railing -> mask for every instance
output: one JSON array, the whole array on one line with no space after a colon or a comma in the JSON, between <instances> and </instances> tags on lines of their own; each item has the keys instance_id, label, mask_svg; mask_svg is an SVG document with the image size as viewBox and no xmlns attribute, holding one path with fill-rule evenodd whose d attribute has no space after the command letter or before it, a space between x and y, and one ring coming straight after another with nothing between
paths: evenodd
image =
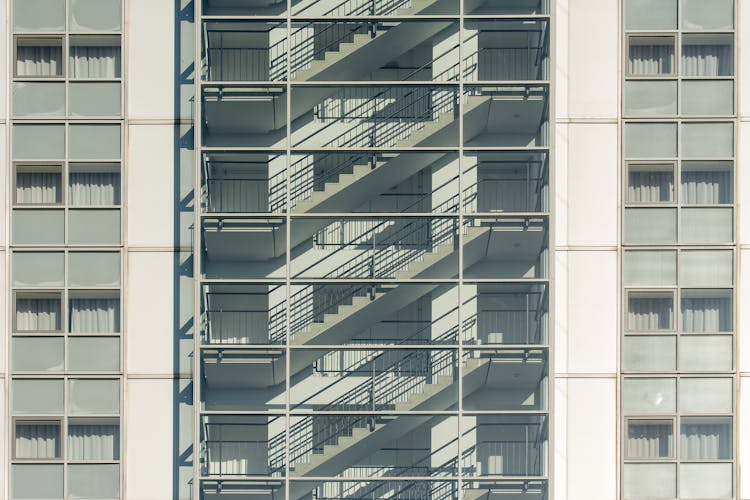
<instances>
[{"instance_id":1,"label":"railing","mask_svg":"<svg viewBox=\"0 0 750 500\"><path fill-rule=\"evenodd\" d=\"M210 213L223 212L257 212L262 213L282 211L286 203L286 168L268 177L255 178L243 177L223 177L216 175L215 170L223 165L245 165L256 168L260 168L267 171L270 163L279 157L275 156L268 161L219 161L204 157L203 162L203 183L201 191L201 201L203 210Z\"/></svg>"},{"instance_id":2,"label":"railing","mask_svg":"<svg viewBox=\"0 0 750 500\"><path fill-rule=\"evenodd\" d=\"M413 352L397 360L333 401L316 409L317 412L351 411L354 409L370 413L302 417L289 428L289 453L290 465L309 461L313 454L319 454L323 452L325 445L337 443L340 437L352 435L352 431L357 428L368 428L374 432L378 423L384 423L388 418L376 414L379 410L392 409L396 403L406 402L411 395L422 392L425 385L433 378L440 375L455 376L456 352L449 349L432 354L426 361L422 352ZM282 433L269 440L270 461L279 460L279 456L285 453L283 446L285 434ZM403 369L407 375L401 375Z\"/></svg>"},{"instance_id":3,"label":"railing","mask_svg":"<svg viewBox=\"0 0 750 500\"><path fill-rule=\"evenodd\" d=\"M546 53L546 49L538 47L518 48L497 48L485 47L477 50L464 59L464 76L466 80L481 81L518 81L543 80L544 71L542 66L538 66L540 54Z\"/></svg>"},{"instance_id":4,"label":"railing","mask_svg":"<svg viewBox=\"0 0 750 500\"><path fill-rule=\"evenodd\" d=\"M280 474L281 470L272 470L263 458L267 456L268 450L268 440L206 440L204 444L205 455L203 466L203 473L209 475L238 476L253 475Z\"/></svg>"},{"instance_id":5,"label":"railing","mask_svg":"<svg viewBox=\"0 0 750 500\"><path fill-rule=\"evenodd\" d=\"M477 425L469 431L464 432L464 439L468 439L468 434L475 434L478 439L474 445L466 449L462 454L462 467L464 475L479 476L541 476L544 472L544 461L543 448L547 438L546 418L538 422L520 423L486 423ZM488 439L481 439L482 434L492 435L494 426L506 429L516 428L519 437L504 440Z\"/></svg>"},{"instance_id":6,"label":"railing","mask_svg":"<svg viewBox=\"0 0 750 500\"><path fill-rule=\"evenodd\" d=\"M350 109L337 111L329 104L337 100L345 104L357 100L357 95L350 96L351 93L363 92L360 88L343 88L337 96L318 106L316 114L321 121L330 122L297 142L301 146L319 136L320 147L394 147L398 142L407 138L414 132L423 128L429 122L434 122L442 113L453 113L454 117L458 109L458 95L454 89L435 87L420 87L394 88L390 87ZM326 139L327 135L336 132L330 128L351 120L355 122L354 126L348 128L331 139Z\"/></svg>"},{"instance_id":7,"label":"railing","mask_svg":"<svg viewBox=\"0 0 750 500\"><path fill-rule=\"evenodd\" d=\"M364 15L379 16L395 14L397 10L411 7L411 0L344 0L326 11L322 16L329 16L333 17L355 15ZM321 3L317 2L294 13L295 16L302 16L307 15L306 11L312 7ZM309 14L318 15L315 11Z\"/></svg>"},{"instance_id":8,"label":"railing","mask_svg":"<svg viewBox=\"0 0 750 500\"><path fill-rule=\"evenodd\" d=\"M282 343L285 337L285 315L282 307L281 311L265 310L214 310L210 309L206 311L205 343L210 344L269 344Z\"/></svg>"}]
</instances>

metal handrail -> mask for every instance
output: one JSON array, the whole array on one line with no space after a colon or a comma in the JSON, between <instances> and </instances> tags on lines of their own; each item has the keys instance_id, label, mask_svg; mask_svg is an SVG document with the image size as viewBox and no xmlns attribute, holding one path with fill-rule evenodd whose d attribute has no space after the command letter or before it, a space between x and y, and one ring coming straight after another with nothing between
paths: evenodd
<instances>
[{"instance_id":1,"label":"metal handrail","mask_svg":"<svg viewBox=\"0 0 750 500\"><path fill-rule=\"evenodd\" d=\"M333 423L311 434L307 430L312 423L314 416L307 416L289 428L290 438L300 436L296 443L289 447L290 462L293 462L343 436L350 433L355 428L363 428L369 426L370 430L375 430L377 415L371 414L383 409L388 409L406 395L414 393L417 388L423 387L422 377L408 376L395 383L388 377L406 362L425 362L425 353L420 350L411 353L393 363L335 400L317 409L317 411L340 411L341 407L346 408L367 406L367 414L338 415L332 416ZM437 357L430 359L425 370L425 377L434 376L449 366L454 378L456 373L453 369L456 353L449 350L441 350ZM273 449L287 433L281 433L269 440L269 449ZM384 386L387 390L375 394L377 386ZM440 337L456 335L450 331ZM275 454L285 453L283 449ZM446 365L446 357L451 362Z\"/></svg>"}]
</instances>

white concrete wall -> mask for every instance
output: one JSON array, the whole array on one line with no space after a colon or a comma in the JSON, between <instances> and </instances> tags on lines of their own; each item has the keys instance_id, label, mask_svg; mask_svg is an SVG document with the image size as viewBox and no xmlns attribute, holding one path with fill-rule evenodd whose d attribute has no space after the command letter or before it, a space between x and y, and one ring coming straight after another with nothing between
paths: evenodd
<instances>
[{"instance_id":1,"label":"white concrete wall","mask_svg":"<svg viewBox=\"0 0 750 500\"><path fill-rule=\"evenodd\" d=\"M122 419L125 434L123 459L125 472L124 498L139 500L177 498L174 488L175 480L175 414L181 410L175 407L176 400L174 375L175 307L178 292L175 283L175 115L175 37L176 1L127 0L126 5L126 104L127 132L125 176L122 181L126 192L125 252L126 271L124 312L125 320L124 349L125 353L126 401Z\"/></svg>"},{"instance_id":2,"label":"white concrete wall","mask_svg":"<svg viewBox=\"0 0 750 500\"><path fill-rule=\"evenodd\" d=\"M750 42L750 9L747 2L739 1L739 10L735 25L738 32L738 65L736 74L739 105L738 112L740 120L738 134L737 160L735 165L738 197L735 201L736 205L737 229L736 241L740 245L736 289L737 330L736 335L737 351L736 369L740 375L737 394L738 400L736 405L739 446L736 459L740 465L738 481L738 498L745 500L750 498L750 467L744 466L750 459L750 371L750 204L748 200L750 193L750 176L744 167L750 157L750 50L746 49Z\"/></svg>"},{"instance_id":3,"label":"white concrete wall","mask_svg":"<svg viewBox=\"0 0 750 500\"><path fill-rule=\"evenodd\" d=\"M554 314L553 450L551 460L555 500L615 500L618 496L617 398L619 293L617 252L619 208L618 109L619 25L617 0L557 0L555 8L555 106L554 145L555 149L553 209L555 229Z\"/></svg>"}]
</instances>

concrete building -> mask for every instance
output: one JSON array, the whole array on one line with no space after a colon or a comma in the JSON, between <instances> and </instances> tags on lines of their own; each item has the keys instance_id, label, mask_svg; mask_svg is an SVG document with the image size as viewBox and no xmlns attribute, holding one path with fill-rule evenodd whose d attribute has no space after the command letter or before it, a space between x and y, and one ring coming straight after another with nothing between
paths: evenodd
<instances>
[{"instance_id":1,"label":"concrete building","mask_svg":"<svg viewBox=\"0 0 750 500\"><path fill-rule=\"evenodd\" d=\"M750 452L744 431L750 352L739 335L749 306L742 263L750 243L741 201L750 191L740 169L750 90L742 44L750 33L750 8L731 0L0 0L3 49L0 149L6 166L0 193L2 340L0 499L240 499L749 500L750 479L740 465Z\"/></svg>"}]
</instances>

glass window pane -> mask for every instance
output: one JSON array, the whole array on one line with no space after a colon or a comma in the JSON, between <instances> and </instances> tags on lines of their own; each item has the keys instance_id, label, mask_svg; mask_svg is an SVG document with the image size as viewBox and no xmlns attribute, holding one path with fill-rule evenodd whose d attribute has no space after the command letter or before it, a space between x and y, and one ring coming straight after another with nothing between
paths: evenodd
<instances>
[{"instance_id":1,"label":"glass window pane","mask_svg":"<svg viewBox=\"0 0 750 500\"><path fill-rule=\"evenodd\" d=\"M625 5L625 25L627 30L663 30L676 29L677 25L677 0L626 0Z\"/></svg>"},{"instance_id":2,"label":"glass window pane","mask_svg":"<svg viewBox=\"0 0 750 500\"><path fill-rule=\"evenodd\" d=\"M649 203L670 202L674 201L674 164L628 164L628 184L627 203Z\"/></svg>"},{"instance_id":3,"label":"glass window pane","mask_svg":"<svg viewBox=\"0 0 750 500\"><path fill-rule=\"evenodd\" d=\"M74 79L108 79L121 78L121 52L119 36L75 36L70 38L69 55L69 78Z\"/></svg>"},{"instance_id":4,"label":"glass window pane","mask_svg":"<svg viewBox=\"0 0 750 500\"><path fill-rule=\"evenodd\" d=\"M13 125L13 157L16 159L63 159L65 155L65 126L61 124L34 125L24 124L24 125Z\"/></svg>"},{"instance_id":5,"label":"glass window pane","mask_svg":"<svg viewBox=\"0 0 750 500\"><path fill-rule=\"evenodd\" d=\"M70 333L116 333L120 331L120 300L117 292L77 291L71 291L69 297L69 309L68 313L69 329Z\"/></svg>"},{"instance_id":6,"label":"glass window pane","mask_svg":"<svg viewBox=\"0 0 750 500\"><path fill-rule=\"evenodd\" d=\"M673 208L664 209L662 208L626 208L624 215L624 242L627 244L645 244L674 243L677 239L677 210Z\"/></svg>"},{"instance_id":7,"label":"glass window pane","mask_svg":"<svg viewBox=\"0 0 750 500\"><path fill-rule=\"evenodd\" d=\"M674 300L672 292L628 292L628 307L627 330L632 331L647 331L670 330L674 330Z\"/></svg>"},{"instance_id":8,"label":"glass window pane","mask_svg":"<svg viewBox=\"0 0 750 500\"><path fill-rule=\"evenodd\" d=\"M16 47L15 76L20 77L59 77L63 76L63 67L62 63L63 43L61 37L33 38L24 38L16 38Z\"/></svg>"},{"instance_id":9,"label":"glass window pane","mask_svg":"<svg viewBox=\"0 0 750 500\"><path fill-rule=\"evenodd\" d=\"M68 284L71 286L88 286L111 287L119 286L120 282L120 254L117 252L71 252L69 255L69 265Z\"/></svg>"},{"instance_id":10,"label":"glass window pane","mask_svg":"<svg viewBox=\"0 0 750 500\"><path fill-rule=\"evenodd\" d=\"M633 76L646 76L669 75L674 73L675 65L675 39L671 36L632 36L628 38L628 67L627 74Z\"/></svg>"},{"instance_id":11,"label":"glass window pane","mask_svg":"<svg viewBox=\"0 0 750 500\"><path fill-rule=\"evenodd\" d=\"M42 293L24 292L17 292L15 296L15 318L14 330L20 332L58 332L62 330L62 312L61 303L62 301L60 292L46 292Z\"/></svg>"},{"instance_id":12,"label":"glass window pane","mask_svg":"<svg viewBox=\"0 0 750 500\"><path fill-rule=\"evenodd\" d=\"M61 167L58 165L16 165L15 198L15 204L60 204L62 201L62 178Z\"/></svg>"},{"instance_id":13,"label":"glass window pane","mask_svg":"<svg viewBox=\"0 0 750 500\"><path fill-rule=\"evenodd\" d=\"M623 339L623 370L638 372L651 372L670 371L675 369L676 361L676 340L674 336L625 336Z\"/></svg>"},{"instance_id":14,"label":"glass window pane","mask_svg":"<svg viewBox=\"0 0 750 500\"><path fill-rule=\"evenodd\" d=\"M624 85L624 94L625 114L631 116L672 116L677 114L677 83L674 81L626 81Z\"/></svg>"},{"instance_id":15,"label":"glass window pane","mask_svg":"<svg viewBox=\"0 0 750 500\"><path fill-rule=\"evenodd\" d=\"M65 28L65 0L13 0L13 26L16 31L63 31Z\"/></svg>"},{"instance_id":16,"label":"glass window pane","mask_svg":"<svg viewBox=\"0 0 750 500\"><path fill-rule=\"evenodd\" d=\"M712 0L708 2L705 0L682 0L682 28L688 30L698 30L702 29L711 30L731 30L734 25L734 0Z\"/></svg>"},{"instance_id":17,"label":"glass window pane","mask_svg":"<svg viewBox=\"0 0 750 500\"><path fill-rule=\"evenodd\" d=\"M688 286L731 286L733 281L733 252L730 250L692 250L680 252L680 284Z\"/></svg>"},{"instance_id":18,"label":"glass window pane","mask_svg":"<svg viewBox=\"0 0 750 500\"><path fill-rule=\"evenodd\" d=\"M68 235L70 244L119 244L121 231L120 224L120 210L75 210L71 209L69 212L69 222Z\"/></svg>"},{"instance_id":19,"label":"glass window pane","mask_svg":"<svg viewBox=\"0 0 750 500\"><path fill-rule=\"evenodd\" d=\"M14 447L14 458L21 459L55 459L61 457L60 420L38 421L25 421L17 420L15 424Z\"/></svg>"},{"instance_id":20,"label":"glass window pane","mask_svg":"<svg viewBox=\"0 0 750 500\"><path fill-rule=\"evenodd\" d=\"M631 158L664 158L675 157L677 154L677 126L673 123L626 123L624 130L625 156Z\"/></svg>"},{"instance_id":21,"label":"glass window pane","mask_svg":"<svg viewBox=\"0 0 750 500\"><path fill-rule=\"evenodd\" d=\"M29 286L62 286L64 279L64 254L61 252L17 252L13 254L13 284L20 287Z\"/></svg>"},{"instance_id":22,"label":"glass window pane","mask_svg":"<svg viewBox=\"0 0 750 500\"><path fill-rule=\"evenodd\" d=\"M15 209L13 212L13 243L21 245L26 244L64 244L64 212L62 209L58 210L25 210Z\"/></svg>"},{"instance_id":23,"label":"glass window pane","mask_svg":"<svg viewBox=\"0 0 750 500\"><path fill-rule=\"evenodd\" d=\"M682 210L681 225L681 242L688 243L717 244L733 242L733 208L686 208Z\"/></svg>"},{"instance_id":24,"label":"glass window pane","mask_svg":"<svg viewBox=\"0 0 750 500\"><path fill-rule=\"evenodd\" d=\"M104 83L78 82L72 82L69 89L70 111L71 116L80 117L98 117L121 116L121 86L119 82Z\"/></svg>"},{"instance_id":25,"label":"glass window pane","mask_svg":"<svg viewBox=\"0 0 750 500\"><path fill-rule=\"evenodd\" d=\"M47 82L14 82L12 95L13 97L13 110L14 116L21 117L63 117L65 114L65 84L61 82L59 83Z\"/></svg>"},{"instance_id":26,"label":"glass window pane","mask_svg":"<svg viewBox=\"0 0 750 500\"><path fill-rule=\"evenodd\" d=\"M121 142L120 125L106 125L99 124L95 125L70 125L69 157L72 159L82 160L87 159L95 160L116 159L120 159Z\"/></svg>"},{"instance_id":27,"label":"glass window pane","mask_svg":"<svg viewBox=\"0 0 750 500\"><path fill-rule=\"evenodd\" d=\"M625 251L623 258L623 279L625 285L672 285L676 283L676 252L669 250L644 250L642 251Z\"/></svg>"},{"instance_id":28,"label":"glass window pane","mask_svg":"<svg viewBox=\"0 0 750 500\"><path fill-rule=\"evenodd\" d=\"M70 379L69 382L69 412L72 414L99 414L103 415L119 413L119 403L120 397L119 380Z\"/></svg>"},{"instance_id":29,"label":"glass window pane","mask_svg":"<svg viewBox=\"0 0 750 500\"><path fill-rule=\"evenodd\" d=\"M120 484L119 477L119 465L115 464L98 464L94 465L72 464L68 466L68 485L69 494L68 498L72 499L90 499L95 498L101 500L118 500L120 497L119 488Z\"/></svg>"},{"instance_id":30,"label":"glass window pane","mask_svg":"<svg viewBox=\"0 0 750 500\"><path fill-rule=\"evenodd\" d=\"M119 163L74 163L69 165L69 188L68 195L70 204L77 206L111 206L120 204L121 180L120 167Z\"/></svg>"},{"instance_id":31,"label":"glass window pane","mask_svg":"<svg viewBox=\"0 0 750 500\"><path fill-rule=\"evenodd\" d=\"M682 378L679 384L679 391L680 411L684 413L731 413L733 409L733 382L731 378Z\"/></svg>"},{"instance_id":32,"label":"glass window pane","mask_svg":"<svg viewBox=\"0 0 750 500\"><path fill-rule=\"evenodd\" d=\"M725 80L709 81L699 81L687 80L681 82L681 110L684 115L701 116L713 116L732 115L734 112L734 82Z\"/></svg>"},{"instance_id":33,"label":"glass window pane","mask_svg":"<svg viewBox=\"0 0 750 500\"><path fill-rule=\"evenodd\" d=\"M732 123L683 123L682 128L681 151L683 156L691 158L728 158L734 156L734 128Z\"/></svg>"},{"instance_id":34,"label":"glass window pane","mask_svg":"<svg viewBox=\"0 0 750 500\"><path fill-rule=\"evenodd\" d=\"M629 500L654 499L672 499L676 497L676 465L667 463L663 464L650 464L625 464L623 470L623 493L625 498Z\"/></svg>"},{"instance_id":35,"label":"glass window pane","mask_svg":"<svg viewBox=\"0 0 750 500\"><path fill-rule=\"evenodd\" d=\"M724 76L730 76L734 75L733 64L734 55L733 46L733 35L713 34L709 35L697 34L684 34L682 40L682 52L681 63L683 76L697 76L701 77Z\"/></svg>"},{"instance_id":36,"label":"glass window pane","mask_svg":"<svg viewBox=\"0 0 750 500\"><path fill-rule=\"evenodd\" d=\"M733 303L731 290L683 290L681 301L681 328L683 332L731 332L733 328Z\"/></svg>"},{"instance_id":37,"label":"glass window pane","mask_svg":"<svg viewBox=\"0 0 750 500\"><path fill-rule=\"evenodd\" d=\"M63 380L55 379L39 379L35 380L21 379L15 379L11 382L12 402L12 409L14 413L39 414L62 414L63 410Z\"/></svg>"},{"instance_id":38,"label":"glass window pane","mask_svg":"<svg viewBox=\"0 0 750 500\"><path fill-rule=\"evenodd\" d=\"M80 461L103 461L120 460L120 427L118 418L71 418L68 423L67 455L69 460Z\"/></svg>"},{"instance_id":39,"label":"glass window pane","mask_svg":"<svg viewBox=\"0 0 750 500\"><path fill-rule=\"evenodd\" d=\"M68 355L69 371L78 372L98 372L119 371L120 361L119 337L74 337L69 339L68 348Z\"/></svg>"},{"instance_id":40,"label":"glass window pane","mask_svg":"<svg viewBox=\"0 0 750 500\"><path fill-rule=\"evenodd\" d=\"M733 464L729 463L719 464L680 464L679 471L679 494L681 500L700 500L708 498L714 500L733 499Z\"/></svg>"},{"instance_id":41,"label":"glass window pane","mask_svg":"<svg viewBox=\"0 0 750 500\"><path fill-rule=\"evenodd\" d=\"M63 465L47 464L13 464L11 467L11 495L14 500L58 500L63 498Z\"/></svg>"},{"instance_id":42,"label":"glass window pane","mask_svg":"<svg viewBox=\"0 0 750 500\"><path fill-rule=\"evenodd\" d=\"M672 378L626 378L623 382L623 412L630 414L674 413L676 409L676 381Z\"/></svg>"},{"instance_id":43,"label":"glass window pane","mask_svg":"<svg viewBox=\"0 0 750 500\"><path fill-rule=\"evenodd\" d=\"M64 370L64 342L62 337L43 337L39 338L31 337L15 337L12 342L12 364L14 372L34 371L35 372L55 372Z\"/></svg>"},{"instance_id":44,"label":"glass window pane","mask_svg":"<svg viewBox=\"0 0 750 500\"><path fill-rule=\"evenodd\" d=\"M626 457L632 459L655 458L667 458L673 456L673 425L672 420L628 420L627 427Z\"/></svg>"},{"instance_id":45,"label":"glass window pane","mask_svg":"<svg viewBox=\"0 0 750 500\"><path fill-rule=\"evenodd\" d=\"M731 336L682 336L680 339L680 350L679 369L685 371L728 371L732 370L732 352L733 344Z\"/></svg>"},{"instance_id":46,"label":"glass window pane","mask_svg":"<svg viewBox=\"0 0 750 500\"><path fill-rule=\"evenodd\" d=\"M682 163L682 172L680 196L682 204L728 204L733 202L733 162L698 162L692 161Z\"/></svg>"},{"instance_id":47,"label":"glass window pane","mask_svg":"<svg viewBox=\"0 0 750 500\"><path fill-rule=\"evenodd\" d=\"M70 0L70 31L119 31L121 23L121 0Z\"/></svg>"},{"instance_id":48,"label":"glass window pane","mask_svg":"<svg viewBox=\"0 0 750 500\"><path fill-rule=\"evenodd\" d=\"M681 421L680 438L680 458L684 460L728 460L733 458L733 432L732 417L682 417Z\"/></svg>"}]
</instances>

